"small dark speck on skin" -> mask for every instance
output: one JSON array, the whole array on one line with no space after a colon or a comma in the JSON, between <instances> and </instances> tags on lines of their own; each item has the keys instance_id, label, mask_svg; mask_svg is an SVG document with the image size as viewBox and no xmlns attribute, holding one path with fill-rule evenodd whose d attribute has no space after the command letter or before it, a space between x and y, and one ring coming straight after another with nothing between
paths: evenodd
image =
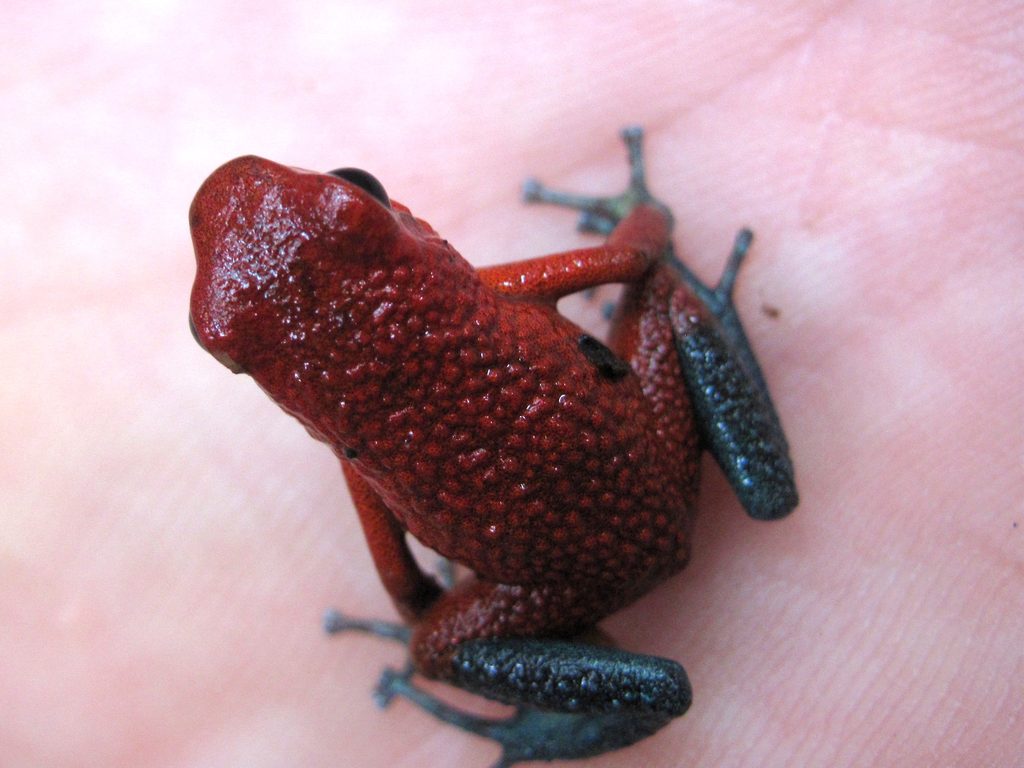
<instances>
[{"instance_id":1,"label":"small dark speck on skin","mask_svg":"<svg viewBox=\"0 0 1024 768\"><path fill-rule=\"evenodd\" d=\"M585 356L598 370L605 377L614 381L620 380L631 371L629 364L616 357L610 349L598 340L584 333L578 340L578 346Z\"/></svg>"},{"instance_id":2,"label":"small dark speck on skin","mask_svg":"<svg viewBox=\"0 0 1024 768\"><path fill-rule=\"evenodd\" d=\"M345 458L350 460L354 459L358 456L358 452L356 450L349 447L344 447L343 452Z\"/></svg>"},{"instance_id":3,"label":"small dark speck on skin","mask_svg":"<svg viewBox=\"0 0 1024 768\"><path fill-rule=\"evenodd\" d=\"M780 309L774 306L767 304L762 304L761 308L763 313L770 318L775 319L779 317L781 313Z\"/></svg>"},{"instance_id":4,"label":"small dark speck on skin","mask_svg":"<svg viewBox=\"0 0 1024 768\"><path fill-rule=\"evenodd\" d=\"M1015 520L1012 525L1013 528L1016 529L1018 528L1018 524Z\"/></svg>"}]
</instances>

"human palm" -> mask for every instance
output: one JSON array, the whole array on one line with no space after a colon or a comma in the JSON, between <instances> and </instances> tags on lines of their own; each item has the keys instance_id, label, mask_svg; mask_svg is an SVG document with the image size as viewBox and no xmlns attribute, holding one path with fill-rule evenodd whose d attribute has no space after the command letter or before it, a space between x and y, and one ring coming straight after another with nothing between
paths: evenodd
<instances>
[{"instance_id":1,"label":"human palm","mask_svg":"<svg viewBox=\"0 0 1024 768\"><path fill-rule=\"evenodd\" d=\"M788 520L767 525L745 519L717 469L707 462L691 567L603 625L620 646L681 661L695 686L691 712L643 744L592 761L592 766L1013 765L1024 752L1024 537L1022 296L1024 292L1024 143L1019 4L961 4L930 13L922 2L885 10L792 3L763 10L714 4L650 8L622 22L619 8L572 16L548 4L450 17L393 4L376 20L307 22L315 16L178 13L148 47L118 48L96 30L70 69L58 31L100 23L55 9L11 20L36 46L12 70L47 89L5 87L9 131L23 151L7 157L5 230L15 259L4 285L4 525L0 534L0 752L15 765L487 765L496 749L434 722L401 701L383 713L368 698L381 666L401 662L401 649L358 637L324 638L317 621L327 605L370 617L390 614L332 457L242 377L232 377L191 343L185 321L191 259L185 218L189 197L215 163L254 148L281 161L316 167L363 164L475 264L495 263L584 244L562 211L520 208L512 191L523 175L594 193L616 191L624 181L616 129L634 121L646 124L650 186L675 211L677 250L706 279L717 275L736 229L747 224L758 234L736 294L792 446L802 504ZM570 300L564 312L600 331L600 301Z\"/></svg>"}]
</instances>

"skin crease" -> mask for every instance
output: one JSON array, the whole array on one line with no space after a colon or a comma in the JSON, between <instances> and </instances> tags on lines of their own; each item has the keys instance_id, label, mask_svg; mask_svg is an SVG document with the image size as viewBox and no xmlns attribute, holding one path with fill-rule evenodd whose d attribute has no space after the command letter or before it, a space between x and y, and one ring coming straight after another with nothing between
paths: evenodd
<instances>
[{"instance_id":1,"label":"skin crease","mask_svg":"<svg viewBox=\"0 0 1024 768\"><path fill-rule=\"evenodd\" d=\"M675 210L679 250L707 280L717 276L736 228L748 223L758 236L736 294L791 443L802 503L789 520L767 525L748 520L708 460L690 567L602 626L625 648L677 658L691 675L696 699L688 715L641 745L585 763L594 766L1009 766L1024 754L1024 457L1021 335L1024 283L1024 127L1019 3L790 4L667 4L624 22L621 4L596 5L588 15L541 3L469 14L397 4L332 11L173 4L118 10L4 9L0 49L12 74L0 87L5 155L0 222L4 236L0 495L0 753L10 765L329 766L488 765L497 749L436 723L401 701L382 713L368 699L379 668L401 662L400 649L364 637L323 638L316 622L329 604L363 616L391 617L333 458L243 377L231 377L192 342L184 320L193 265L185 212L198 184L220 162L248 150L306 167L364 166L478 266L584 245L568 212L520 206L514 189L525 175L586 193L619 192L626 172L615 131L628 122L646 126L651 190ZM599 306L567 301L567 314L596 324Z\"/></svg>"}]
</instances>

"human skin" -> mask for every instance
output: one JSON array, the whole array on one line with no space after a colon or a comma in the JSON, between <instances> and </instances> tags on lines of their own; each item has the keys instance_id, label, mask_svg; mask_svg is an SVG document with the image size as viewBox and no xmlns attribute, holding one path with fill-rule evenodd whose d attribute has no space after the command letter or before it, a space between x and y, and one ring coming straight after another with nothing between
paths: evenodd
<instances>
[{"instance_id":1,"label":"human skin","mask_svg":"<svg viewBox=\"0 0 1024 768\"><path fill-rule=\"evenodd\" d=\"M705 279L716 277L738 226L758 233L736 296L791 443L802 503L788 520L767 524L746 519L715 466L707 461L691 566L601 626L624 648L678 659L695 686L692 710L645 743L589 762L594 766L1010 766L1024 753L1024 344L1024 100L1020 3L856 4L832 8L796 3L662 5L631 17L616 3L574 13L549 2L466 13L414 4L246 9L213 3L76 11L36 4L2 11L0 55L9 74L0 86L5 172L0 178L4 254L0 458L0 756L14 766L337 766L488 765L495 747L435 722L401 700L382 713L369 700L379 669L402 662L401 648L366 637L323 637L318 618L329 605L363 616L392 618L333 457L243 377L233 377L193 344L185 319L193 265L186 215L193 191L218 163L249 151L312 169L361 165L479 266L588 244L566 211L521 206L515 189L525 175L586 193L618 192L626 178L617 129L630 122L646 126L651 190L675 210L677 249ZM565 313L602 332L599 298L564 302Z\"/></svg>"}]
</instances>

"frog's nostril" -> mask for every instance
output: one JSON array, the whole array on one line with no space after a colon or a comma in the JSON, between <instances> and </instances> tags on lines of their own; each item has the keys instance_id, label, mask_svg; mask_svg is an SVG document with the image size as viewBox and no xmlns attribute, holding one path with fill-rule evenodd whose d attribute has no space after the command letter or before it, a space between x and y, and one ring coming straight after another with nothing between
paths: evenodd
<instances>
[{"instance_id":1,"label":"frog's nostril","mask_svg":"<svg viewBox=\"0 0 1024 768\"><path fill-rule=\"evenodd\" d=\"M224 351L211 353L216 360L229 369L232 373L239 374L246 373L245 369L225 352Z\"/></svg>"},{"instance_id":2,"label":"frog's nostril","mask_svg":"<svg viewBox=\"0 0 1024 768\"><path fill-rule=\"evenodd\" d=\"M242 365L236 362L224 350L211 349L206 346L200 337L191 313L189 313L188 321L190 330L193 337L202 349L210 353L215 359L234 373L238 374L246 372Z\"/></svg>"},{"instance_id":3,"label":"frog's nostril","mask_svg":"<svg viewBox=\"0 0 1024 768\"><path fill-rule=\"evenodd\" d=\"M188 319L188 323L191 334L199 346L205 349L205 347L202 342L200 338L191 313L189 313Z\"/></svg>"}]
</instances>

